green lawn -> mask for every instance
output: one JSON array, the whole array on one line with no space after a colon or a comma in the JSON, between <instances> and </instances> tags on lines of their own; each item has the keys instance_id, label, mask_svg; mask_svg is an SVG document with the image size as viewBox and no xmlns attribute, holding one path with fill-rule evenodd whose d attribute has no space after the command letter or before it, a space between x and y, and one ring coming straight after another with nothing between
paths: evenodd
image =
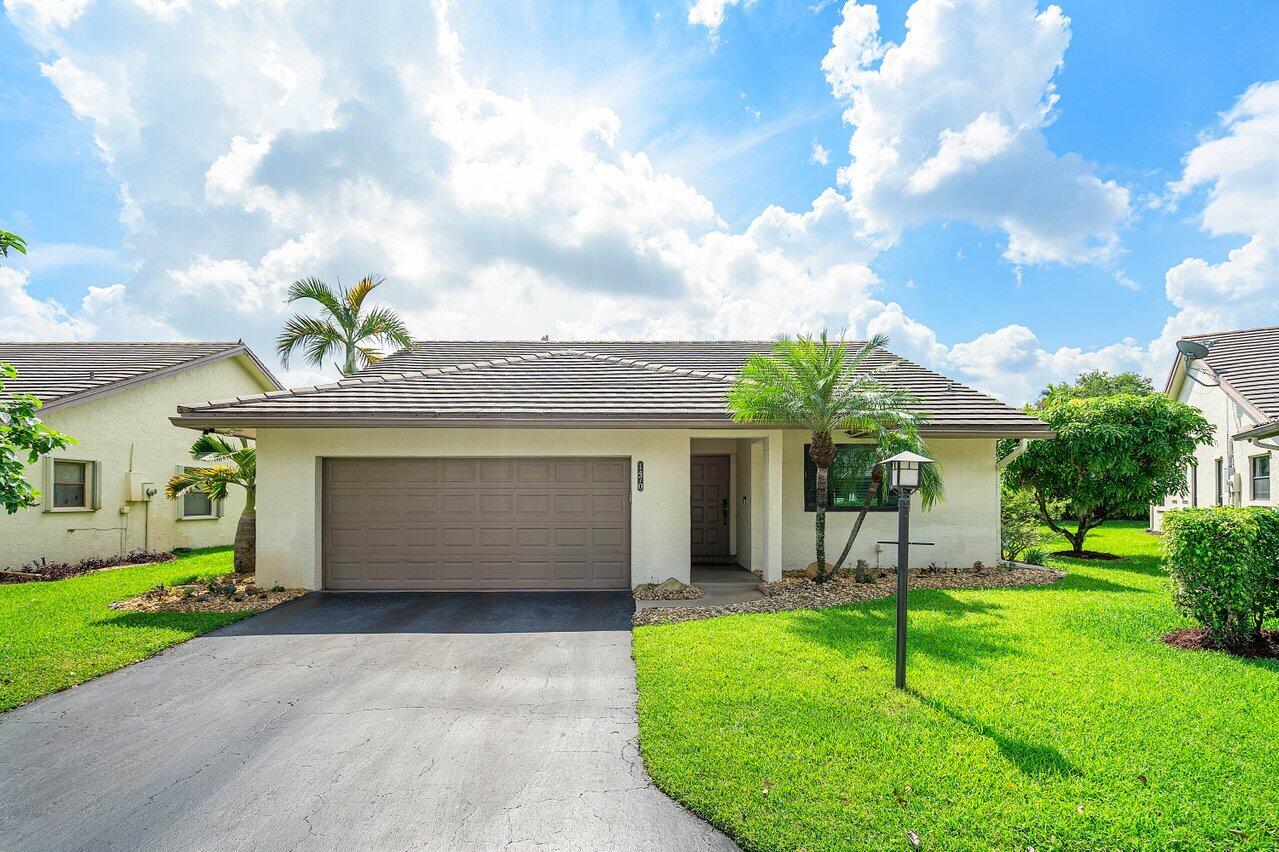
<instances>
[{"instance_id":1,"label":"green lawn","mask_svg":"<svg viewBox=\"0 0 1279 852\"><path fill-rule=\"evenodd\" d=\"M907 831L917 831L924 849L1279 849L1279 665L1212 653L1179 651L1160 644L1158 636L1184 623L1172 608L1158 540L1131 522L1103 529L1089 536L1088 548L1124 554L1125 562L1095 563L1055 560L1070 576L1052 587L980 591L921 591L910 593L909 693L893 690L893 600L820 611L736 616L635 630L641 744L649 772L661 788L732 835L746 849L909 849Z\"/></svg>"},{"instance_id":2,"label":"green lawn","mask_svg":"<svg viewBox=\"0 0 1279 852\"><path fill-rule=\"evenodd\" d=\"M173 562L98 572L58 581L0 586L0 712L49 693L70 687L149 656L195 636L243 618L251 613L212 613L206 614L117 612L107 606L113 601L135 596L160 583L172 585L190 581L198 577L226 573L231 570L231 548L218 548L193 552Z\"/></svg>"}]
</instances>

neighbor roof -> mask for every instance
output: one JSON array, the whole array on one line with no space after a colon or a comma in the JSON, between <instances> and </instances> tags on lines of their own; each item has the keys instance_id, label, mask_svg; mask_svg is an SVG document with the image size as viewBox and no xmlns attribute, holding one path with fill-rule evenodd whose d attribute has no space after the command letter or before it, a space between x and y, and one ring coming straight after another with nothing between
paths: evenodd
<instances>
[{"instance_id":1,"label":"neighbor roof","mask_svg":"<svg viewBox=\"0 0 1279 852\"><path fill-rule=\"evenodd\" d=\"M1182 338L1209 346L1209 354L1197 363L1205 365L1240 402L1251 408L1258 418L1268 421L1279 420L1279 326L1193 335ZM1170 392L1183 372L1181 368L1184 359L1179 354L1165 389Z\"/></svg>"},{"instance_id":2,"label":"neighbor roof","mask_svg":"<svg viewBox=\"0 0 1279 852\"><path fill-rule=\"evenodd\" d=\"M46 409L70 405L127 387L224 358L241 356L266 386L282 386L241 341L229 342L0 342L0 362L8 362L18 370L18 378L5 381L0 398L27 393L39 398Z\"/></svg>"},{"instance_id":3,"label":"neighbor roof","mask_svg":"<svg viewBox=\"0 0 1279 852\"><path fill-rule=\"evenodd\" d=\"M174 422L199 427L277 425L655 425L722 426L730 424L724 393L750 354L770 352L772 342L460 342L422 342L349 378L330 384L181 407ZM993 398L912 363L903 360L888 380L913 392L921 401L918 409L928 413L930 434L1049 435L1048 425ZM900 359L881 350L868 360L876 365Z\"/></svg>"}]
</instances>

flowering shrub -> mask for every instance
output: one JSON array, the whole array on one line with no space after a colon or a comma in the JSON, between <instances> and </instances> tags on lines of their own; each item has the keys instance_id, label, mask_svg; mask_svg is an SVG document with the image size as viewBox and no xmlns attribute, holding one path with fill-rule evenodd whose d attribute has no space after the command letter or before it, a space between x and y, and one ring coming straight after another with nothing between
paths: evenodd
<instances>
[{"instance_id":1,"label":"flowering shrub","mask_svg":"<svg viewBox=\"0 0 1279 852\"><path fill-rule=\"evenodd\" d=\"M176 559L174 553L136 550L120 556L87 558L76 563L50 562L44 558L19 566L16 570L21 572L39 574L42 580L52 580L63 579L92 571L115 566L166 562Z\"/></svg>"}]
</instances>

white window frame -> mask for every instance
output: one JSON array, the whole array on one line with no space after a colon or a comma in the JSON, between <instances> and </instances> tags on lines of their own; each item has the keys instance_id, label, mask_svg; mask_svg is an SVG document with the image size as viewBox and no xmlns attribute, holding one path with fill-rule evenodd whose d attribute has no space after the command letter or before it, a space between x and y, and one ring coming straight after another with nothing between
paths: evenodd
<instances>
[{"instance_id":1,"label":"white window frame","mask_svg":"<svg viewBox=\"0 0 1279 852\"><path fill-rule=\"evenodd\" d=\"M198 521L219 520L223 515L223 500L210 498L212 514L204 515L186 515L185 494L175 500L177 507L177 520L182 521ZM191 470L198 469L205 466L199 465L175 465L175 474L182 474Z\"/></svg>"},{"instance_id":2,"label":"white window frame","mask_svg":"<svg viewBox=\"0 0 1279 852\"><path fill-rule=\"evenodd\" d=\"M1248 462L1249 480L1249 494L1252 502L1269 503L1273 495L1272 484L1272 471L1273 465L1269 452L1249 456ZM1258 477L1255 472L1255 465L1257 461L1265 458L1267 465L1267 472L1265 477ZM1266 497L1258 498L1256 494L1256 486L1258 479L1265 479L1267 493Z\"/></svg>"},{"instance_id":3,"label":"white window frame","mask_svg":"<svg viewBox=\"0 0 1279 852\"><path fill-rule=\"evenodd\" d=\"M101 463L95 460L87 459L45 456L43 468L43 484L42 495L44 503L43 511L47 513L80 513L97 511L101 505ZM68 463L82 465L85 470L85 506L55 507L55 486L54 475L56 462Z\"/></svg>"}]
</instances>

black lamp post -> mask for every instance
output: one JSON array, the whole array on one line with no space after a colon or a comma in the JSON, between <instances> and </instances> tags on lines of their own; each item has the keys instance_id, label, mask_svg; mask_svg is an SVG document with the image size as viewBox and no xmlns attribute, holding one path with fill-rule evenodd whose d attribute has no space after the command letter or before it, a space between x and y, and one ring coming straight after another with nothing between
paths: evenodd
<instances>
[{"instance_id":1,"label":"black lamp post","mask_svg":"<svg viewBox=\"0 0 1279 852\"><path fill-rule=\"evenodd\" d=\"M897 491L899 524L898 537L896 633L896 688L905 689L905 667L909 550L909 514L911 493L919 487L923 465L931 464L932 460L912 452L902 452L880 463L888 467L890 489Z\"/></svg>"}]
</instances>

